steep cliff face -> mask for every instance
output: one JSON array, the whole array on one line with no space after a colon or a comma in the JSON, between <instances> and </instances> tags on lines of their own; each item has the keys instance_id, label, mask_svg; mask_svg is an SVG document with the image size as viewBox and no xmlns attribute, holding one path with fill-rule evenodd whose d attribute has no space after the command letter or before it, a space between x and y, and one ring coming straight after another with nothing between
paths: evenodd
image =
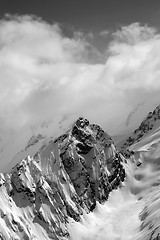
<instances>
[{"instance_id":1,"label":"steep cliff face","mask_svg":"<svg viewBox=\"0 0 160 240\"><path fill-rule=\"evenodd\" d=\"M61 239L67 239L69 234L66 226L69 217L80 222L83 211L90 212L96 207L96 201L101 203L107 199L109 194L112 190L118 187L125 177L125 172L121 163L122 159L121 154L118 153L110 136L101 129L98 125L90 124L87 119L79 118L67 132L55 140L51 140L47 145L42 147L32 158L28 157L15 166L10 174L1 174L0 179L0 237L3 239Z\"/></svg>"}]
</instances>

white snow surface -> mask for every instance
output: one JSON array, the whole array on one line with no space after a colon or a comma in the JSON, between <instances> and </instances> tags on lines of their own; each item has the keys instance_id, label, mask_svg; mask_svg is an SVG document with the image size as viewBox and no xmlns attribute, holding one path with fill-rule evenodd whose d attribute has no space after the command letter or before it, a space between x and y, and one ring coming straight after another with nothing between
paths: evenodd
<instances>
[{"instance_id":1,"label":"white snow surface","mask_svg":"<svg viewBox=\"0 0 160 240\"><path fill-rule=\"evenodd\" d=\"M136 235L139 230L140 223L139 214L143 207L143 203L141 201L137 201L136 197L128 192L128 193L121 190L115 190L110 196L108 201L103 205L97 204L97 206L93 213L87 214L89 215L84 215L83 219L81 223L75 223L71 222L69 227L70 233L70 240L112 240L127 240L134 239Z\"/></svg>"}]
</instances>

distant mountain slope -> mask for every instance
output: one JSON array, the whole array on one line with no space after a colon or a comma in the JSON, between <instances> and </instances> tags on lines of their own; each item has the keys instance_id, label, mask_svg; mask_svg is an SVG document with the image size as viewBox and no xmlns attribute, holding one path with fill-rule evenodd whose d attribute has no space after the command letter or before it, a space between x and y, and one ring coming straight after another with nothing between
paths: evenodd
<instances>
[{"instance_id":1,"label":"distant mountain slope","mask_svg":"<svg viewBox=\"0 0 160 240\"><path fill-rule=\"evenodd\" d=\"M149 112L147 116L146 117L135 131L128 137L122 141L119 145L122 149L125 149L137 142L138 142L142 139L149 135L151 135L156 131L158 131L158 129L160 126L160 105L158 106L157 106L153 112Z\"/></svg>"}]
</instances>

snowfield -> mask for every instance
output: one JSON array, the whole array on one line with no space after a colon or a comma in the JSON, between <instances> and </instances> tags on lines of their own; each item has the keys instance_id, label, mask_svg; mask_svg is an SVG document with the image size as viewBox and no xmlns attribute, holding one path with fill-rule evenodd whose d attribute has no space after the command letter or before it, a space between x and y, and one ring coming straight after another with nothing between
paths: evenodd
<instances>
[{"instance_id":1,"label":"snowfield","mask_svg":"<svg viewBox=\"0 0 160 240\"><path fill-rule=\"evenodd\" d=\"M82 223L75 223L71 222L69 226L70 234L70 240L128 240L135 239L135 238L140 230L140 226L141 222L139 218L139 215L143 208L145 204L141 201L137 201L136 197L131 194L125 190L114 190L111 194L108 201L103 205L97 204L97 207L94 212L84 216Z\"/></svg>"}]
</instances>

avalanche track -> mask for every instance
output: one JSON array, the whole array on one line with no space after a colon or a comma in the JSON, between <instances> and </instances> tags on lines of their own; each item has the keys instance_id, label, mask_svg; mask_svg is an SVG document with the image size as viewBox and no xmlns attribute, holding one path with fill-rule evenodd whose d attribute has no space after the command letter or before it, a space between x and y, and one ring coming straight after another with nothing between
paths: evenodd
<instances>
[{"instance_id":1,"label":"avalanche track","mask_svg":"<svg viewBox=\"0 0 160 240\"><path fill-rule=\"evenodd\" d=\"M127 240L131 240L136 239L140 230L141 220L140 222L139 216L144 206L144 201L138 201L135 196L131 194L125 190L117 190L113 191L110 196L108 201L103 205L98 204L98 205L94 212L89 214L85 216L82 223L76 223L71 222L69 228L70 230L71 240Z\"/></svg>"}]
</instances>

